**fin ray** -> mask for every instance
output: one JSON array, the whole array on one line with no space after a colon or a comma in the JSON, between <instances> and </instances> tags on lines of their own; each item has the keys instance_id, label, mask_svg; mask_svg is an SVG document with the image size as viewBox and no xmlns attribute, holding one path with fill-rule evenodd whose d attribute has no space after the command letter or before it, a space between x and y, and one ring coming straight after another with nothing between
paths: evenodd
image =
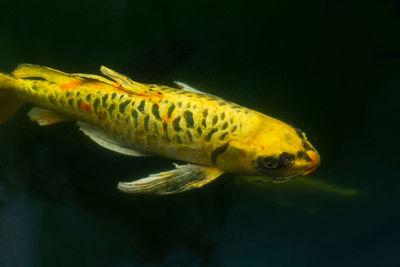
<instances>
[{"instance_id":1,"label":"fin ray","mask_svg":"<svg viewBox=\"0 0 400 267\"><path fill-rule=\"evenodd\" d=\"M207 93L201 91L192 87L185 83L177 81L172 81L182 90L183 90L199 94L206 95L216 98L221 99L223 98L219 97L218 97L214 95Z\"/></svg>"},{"instance_id":2,"label":"fin ray","mask_svg":"<svg viewBox=\"0 0 400 267\"><path fill-rule=\"evenodd\" d=\"M38 107L33 107L28 113L29 118L30 117L31 121L35 121L41 126L46 126L51 125L55 123L66 121L68 121L73 120L63 115L53 111L46 109Z\"/></svg>"},{"instance_id":3,"label":"fin ray","mask_svg":"<svg viewBox=\"0 0 400 267\"><path fill-rule=\"evenodd\" d=\"M124 147L112 140L104 133L100 130L84 122L78 120L77 124L84 133L97 144L105 148L121 154L132 156L140 157L143 156L149 156L149 154L144 153L134 150L130 148Z\"/></svg>"},{"instance_id":4,"label":"fin ray","mask_svg":"<svg viewBox=\"0 0 400 267\"><path fill-rule=\"evenodd\" d=\"M128 77L124 75L118 73L104 66L101 66L100 70L102 74L108 77L113 80L119 84L119 88L123 89L129 93L135 94L139 94L151 96L157 96L156 92L152 91L149 90L149 87L143 84L136 82L132 80Z\"/></svg>"},{"instance_id":5,"label":"fin ray","mask_svg":"<svg viewBox=\"0 0 400 267\"><path fill-rule=\"evenodd\" d=\"M115 86L115 82L112 81L102 76L90 74L74 73L73 74L69 74L70 77L77 77L86 79L93 80L105 83L110 85Z\"/></svg>"},{"instance_id":6,"label":"fin ray","mask_svg":"<svg viewBox=\"0 0 400 267\"><path fill-rule=\"evenodd\" d=\"M186 165L182 165L174 164L176 169L156 174L152 174L148 177L131 182L120 182L118 185L118 189L126 193L150 193L163 195L183 192L189 190L200 187L214 180L224 173L222 171L214 167L188 164Z\"/></svg>"}]
</instances>

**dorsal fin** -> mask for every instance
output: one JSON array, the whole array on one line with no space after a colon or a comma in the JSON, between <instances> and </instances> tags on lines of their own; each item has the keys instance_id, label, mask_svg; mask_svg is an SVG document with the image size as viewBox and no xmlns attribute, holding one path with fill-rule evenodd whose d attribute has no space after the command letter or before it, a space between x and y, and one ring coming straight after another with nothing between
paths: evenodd
<instances>
[{"instance_id":1,"label":"dorsal fin","mask_svg":"<svg viewBox=\"0 0 400 267\"><path fill-rule=\"evenodd\" d=\"M190 86L189 85L182 82L176 81L174 81L175 84L182 90L183 90L199 94L207 95L213 97L224 100L224 99L221 98L211 94L203 92Z\"/></svg>"},{"instance_id":2,"label":"dorsal fin","mask_svg":"<svg viewBox=\"0 0 400 267\"><path fill-rule=\"evenodd\" d=\"M90 74L74 73L73 74L69 74L70 77L78 77L91 80L102 82L110 85L115 86L115 82L112 81L102 76Z\"/></svg>"},{"instance_id":3,"label":"dorsal fin","mask_svg":"<svg viewBox=\"0 0 400 267\"><path fill-rule=\"evenodd\" d=\"M73 77L66 73L47 67L37 65L27 64L21 64L13 71L13 75L19 78L41 78L54 83L60 84L64 84L74 82L81 82L84 80L79 77Z\"/></svg>"},{"instance_id":4,"label":"dorsal fin","mask_svg":"<svg viewBox=\"0 0 400 267\"><path fill-rule=\"evenodd\" d=\"M203 92L190 86L189 85L182 82L176 81L173 82L181 89L187 91L196 93L201 94L207 94Z\"/></svg>"},{"instance_id":5,"label":"dorsal fin","mask_svg":"<svg viewBox=\"0 0 400 267\"><path fill-rule=\"evenodd\" d=\"M157 96L161 95L156 91L158 90L150 90L150 89L147 85L136 82L132 80L128 77L124 75L118 73L104 66L101 66L100 70L102 74L108 77L116 82L118 87L130 93L135 94L153 96ZM114 86L116 86L115 83Z\"/></svg>"}]
</instances>

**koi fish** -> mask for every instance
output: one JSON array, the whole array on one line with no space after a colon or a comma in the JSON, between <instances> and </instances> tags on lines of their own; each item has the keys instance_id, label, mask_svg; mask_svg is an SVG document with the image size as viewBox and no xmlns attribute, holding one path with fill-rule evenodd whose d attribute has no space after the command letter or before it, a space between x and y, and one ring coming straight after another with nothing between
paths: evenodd
<instances>
[{"instance_id":1,"label":"koi fish","mask_svg":"<svg viewBox=\"0 0 400 267\"><path fill-rule=\"evenodd\" d=\"M260 176L275 182L288 181L297 176L307 174L315 170L320 162L320 156L302 131L274 118L195 89L181 82L175 82L179 88L174 88L160 85L139 83L102 65L100 71L104 76L89 74L70 74L42 66L22 64L10 74L0 73L0 123L10 120L15 112L26 102L35 106L28 113L29 118L42 126L73 120L86 135L102 147L125 155L136 156L156 155L188 162L187 166L175 164L175 169L163 172L130 182L119 182L118 189L127 193L142 193L171 194L185 191L205 185L225 173L255 176Z\"/></svg>"}]
</instances>

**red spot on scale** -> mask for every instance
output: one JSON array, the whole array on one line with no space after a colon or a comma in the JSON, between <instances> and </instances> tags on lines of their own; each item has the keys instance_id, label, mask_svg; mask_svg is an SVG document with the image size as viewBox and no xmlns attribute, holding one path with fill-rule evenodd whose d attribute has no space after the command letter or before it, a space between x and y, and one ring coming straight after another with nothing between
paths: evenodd
<instances>
[{"instance_id":1,"label":"red spot on scale","mask_svg":"<svg viewBox=\"0 0 400 267\"><path fill-rule=\"evenodd\" d=\"M84 83L80 81L72 81L70 82L65 83L61 84L60 83L60 88L63 90L67 90L82 86Z\"/></svg>"},{"instance_id":2,"label":"red spot on scale","mask_svg":"<svg viewBox=\"0 0 400 267\"><path fill-rule=\"evenodd\" d=\"M92 107L89 103L85 102L81 102L78 108L80 108L78 109L89 114L93 113L93 111Z\"/></svg>"}]
</instances>

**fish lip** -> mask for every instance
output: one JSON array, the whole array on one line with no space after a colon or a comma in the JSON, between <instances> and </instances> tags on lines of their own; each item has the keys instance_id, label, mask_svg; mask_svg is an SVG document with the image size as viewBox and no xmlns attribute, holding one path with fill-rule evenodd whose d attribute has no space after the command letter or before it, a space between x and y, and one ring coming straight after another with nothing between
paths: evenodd
<instances>
[{"instance_id":1,"label":"fish lip","mask_svg":"<svg viewBox=\"0 0 400 267\"><path fill-rule=\"evenodd\" d=\"M302 176L308 175L309 174L317 169L319 165L315 165L317 166L314 166L304 171L301 175Z\"/></svg>"}]
</instances>

